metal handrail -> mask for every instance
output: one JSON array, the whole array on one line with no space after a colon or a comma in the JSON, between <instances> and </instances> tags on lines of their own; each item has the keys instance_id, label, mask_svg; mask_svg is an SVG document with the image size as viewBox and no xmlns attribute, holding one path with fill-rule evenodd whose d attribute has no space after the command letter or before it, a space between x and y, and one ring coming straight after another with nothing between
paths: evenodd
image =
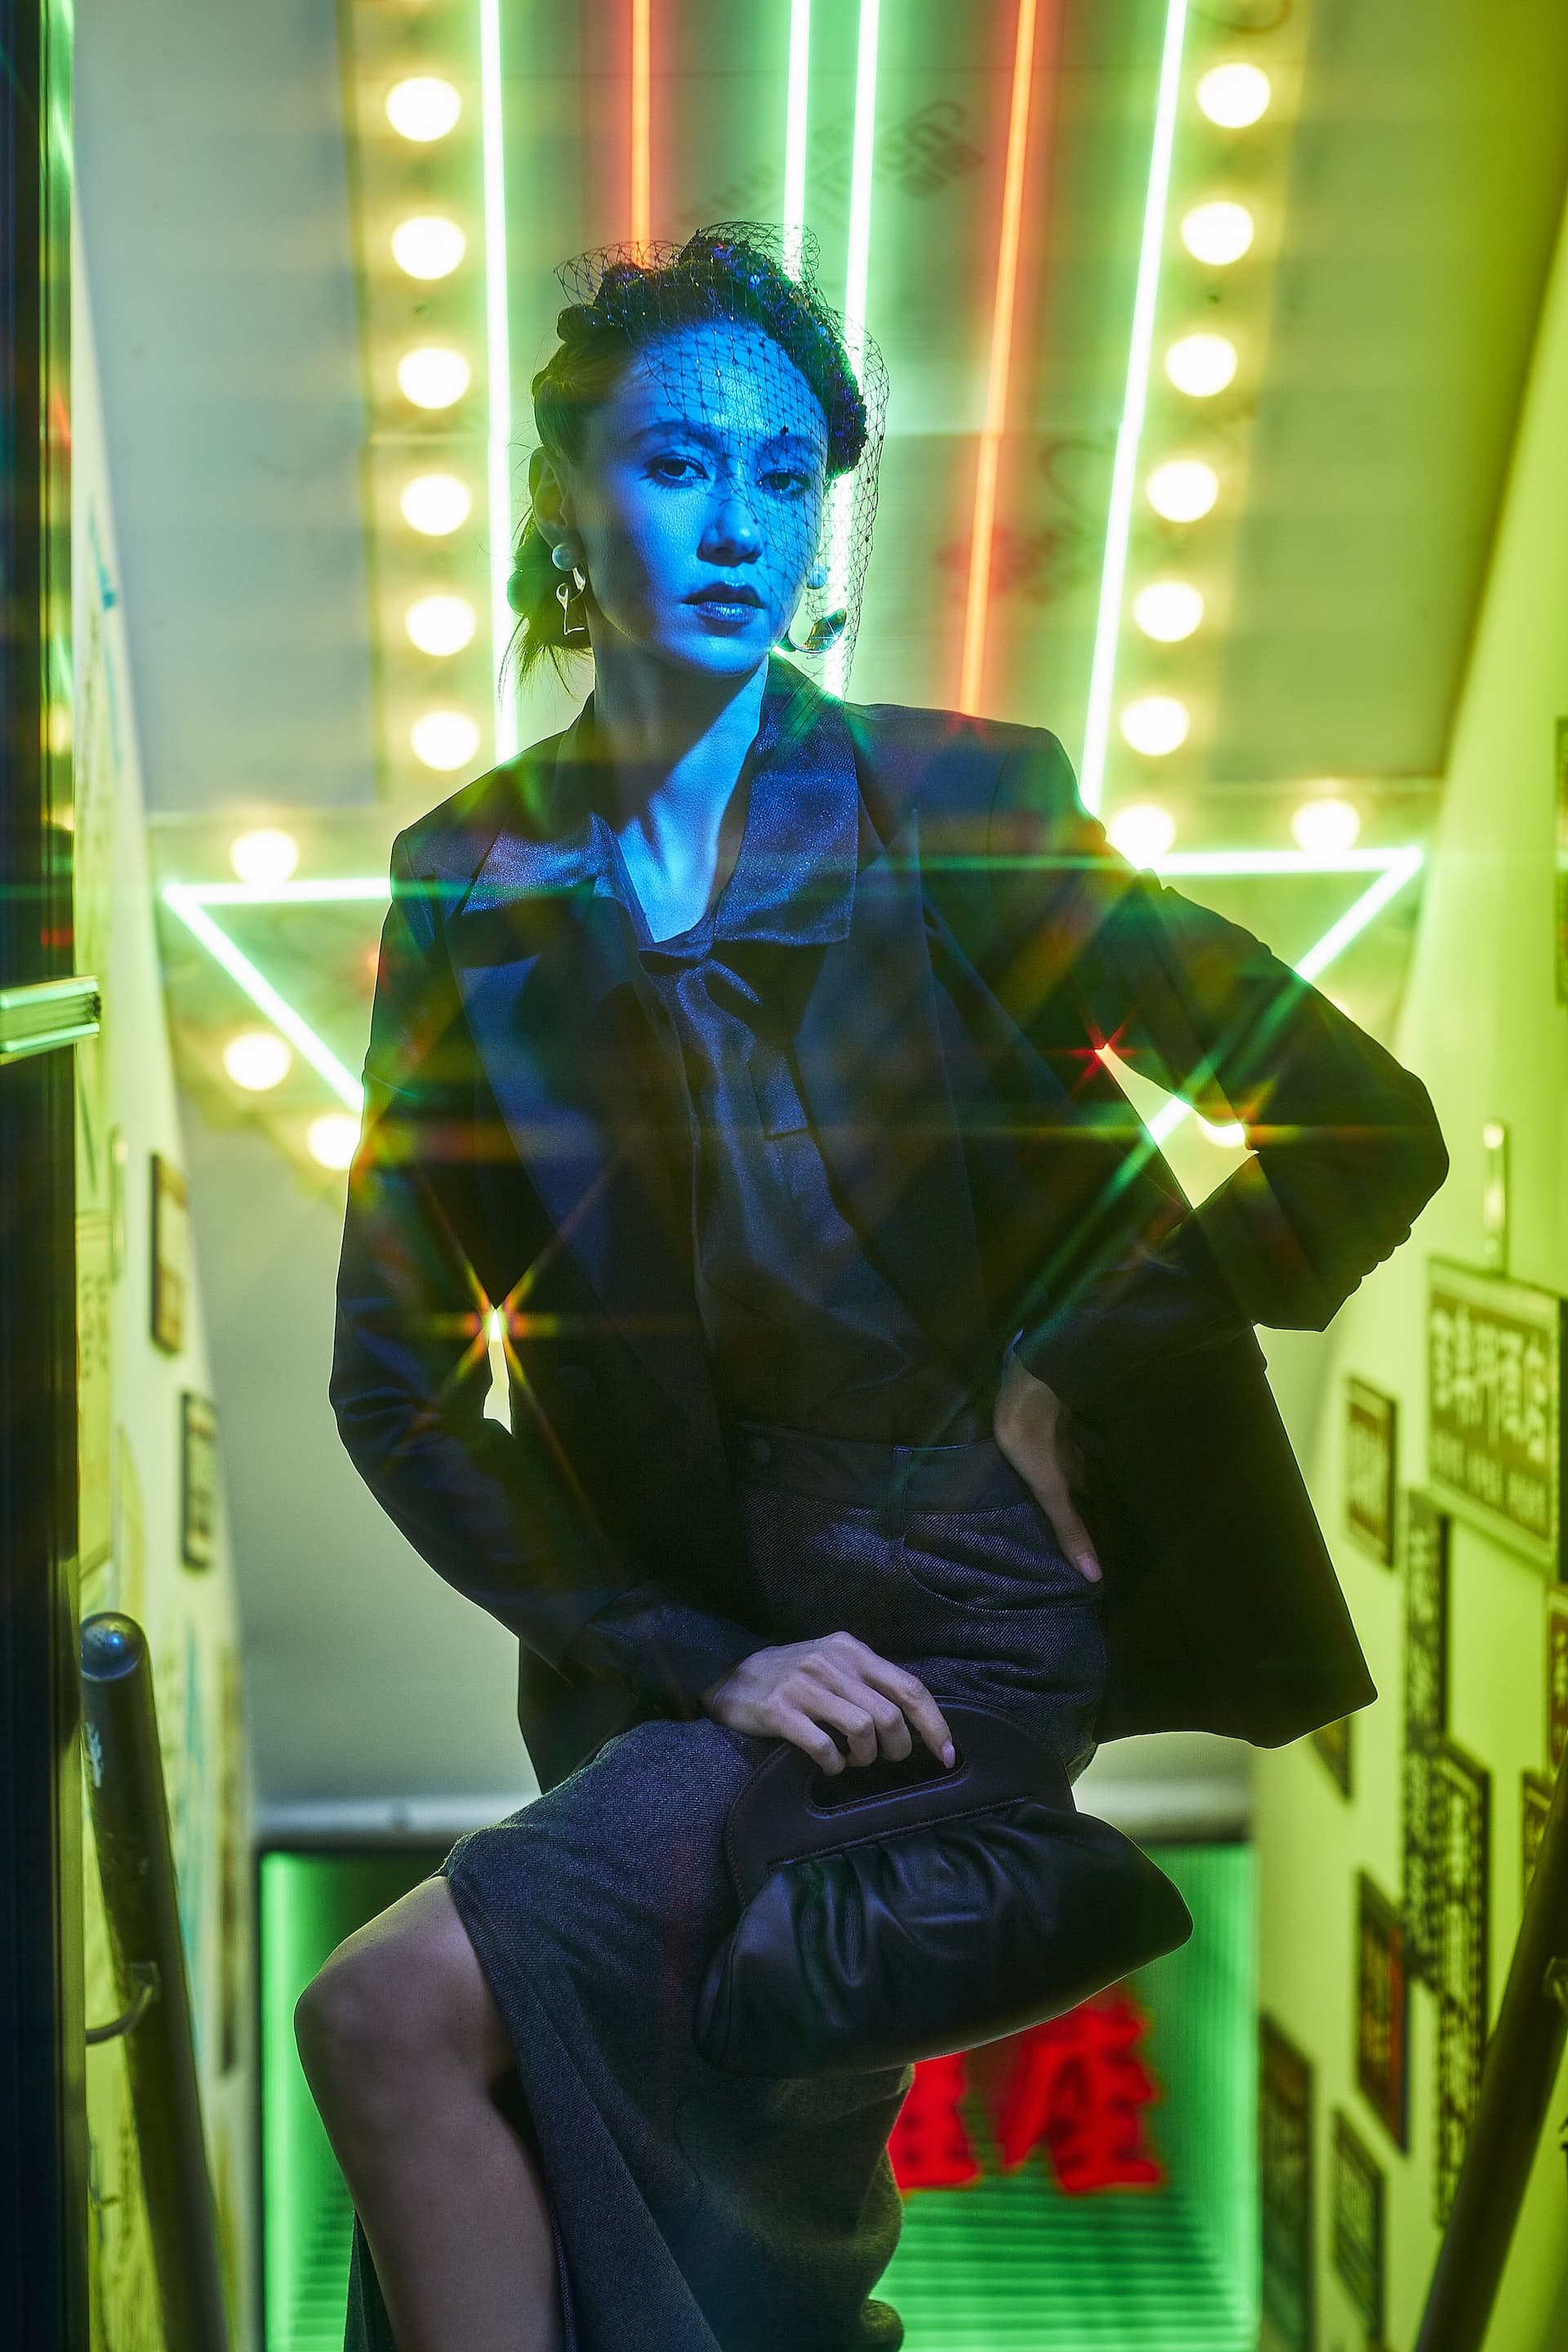
<instances>
[{"instance_id":1,"label":"metal handrail","mask_svg":"<svg viewBox=\"0 0 1568 2352\"><path fill-rule=\"evenodd\" d=\"M1487 2044L1473 2118L1414 2352L1480 2352L1568 2036L1568 1769L1567 1759L1558 1772L1496 2026Z\"/></svg>"},{"instance_id":2,"label":"metal handrail","mask_svg":"<svg viewBox=\"0 0 1568 2352\"><path fill-rule=\"evenodd\" d=\"M126 2012L90 2039L123 2032L166 2352L228 2352L228 2338L168 1818L146 1639L134 1619L106 1612L83 1621L80 1650L89 1786L100 1870Z\"/></svg>"}]
</instances>

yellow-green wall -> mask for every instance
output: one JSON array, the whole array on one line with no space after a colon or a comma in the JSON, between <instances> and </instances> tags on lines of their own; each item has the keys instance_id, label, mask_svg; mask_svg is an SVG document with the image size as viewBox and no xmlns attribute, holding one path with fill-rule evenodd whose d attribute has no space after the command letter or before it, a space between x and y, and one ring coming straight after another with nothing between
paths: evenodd
<instances>
[{"instance_id":1,"label":"yellow-green wall","mask_svg":"<svg viewBox=\"0 0 1568 2352\"><path fill-rule=\"evenodd\" d=\"M100 978L104 1007L101 1036L77 1049L82 1614L122 1609L142 1623L149 1641L234 2352L257 2341L252 2218L254 2054L249 1806L239 1666L239 1629L220 1500L211 1564L185 1564L181 1523L183 1393L213 1394L193 1251L188 1256L183 1338L174 1350L155 1344L151 1332L151 1163L154 1153L184 1166L155 937L142 800L92 344L90 305L79 244L73 278L73 467L77 968ZM94 2352L161 2352L163 2344L121 2041L87 2051L91 2320ZM89 1821L84 1821L86 2004L89 2022L105 2021L121 2009Z\"/></svg>"},{"instance_id":2,"label":"yellow-green wall","mask_svg":"<svg viewBox=\"0 0 1568 2352\"><path fill-rule=\"evenodd\" d=\"M1357 1373L1399 1399L1401 1484L1426 1476L1424 1316L1427 1255L1482 1263L1482 1123L1506 1121L1512 1149L1510 1272L1517 1280L1568 1294L1568 1011L1553 999L1554 723L1568 709L1568 246L1559 245L1460 709L1394 1052L1428 1084L1450 1149L1453 1171L1404 1248L1363 1283L1319 1346L1323 1391L1306 1467L1381 1696L1357 1720L1354 1796L1347 1804L1308 1745L1259 1758L1256 1778L1261 1897L1260 1999L1316 2064L1317 2264L1321 2352L1354 2352L1364 2337L1328 2257L1330 2114L1342 2105L1386 2169L1390 2347L1412 2345L1437 2242L1433 2205L1436 2012L1424 1987L1411 1992L1410 2152L1399 2153L1354 2088L1354 1888L1358 1869L1399 1894L1403 1599L1401 1582L1343 1534L1344 1381ZM1521 1916L1521 1772L1545 1769L1544 1580L1521 1555L1456 1517L1453 1528L1449 1730L1492 1774L1489 2008L1494 2021ZM1558 2352L1568 2340L1568 2202L1554 2131L1540 2149L1487 2352ZM1568 2111L1568 2070L1552 2094L1552 2120Z\"/></svg>"}]
</instances>

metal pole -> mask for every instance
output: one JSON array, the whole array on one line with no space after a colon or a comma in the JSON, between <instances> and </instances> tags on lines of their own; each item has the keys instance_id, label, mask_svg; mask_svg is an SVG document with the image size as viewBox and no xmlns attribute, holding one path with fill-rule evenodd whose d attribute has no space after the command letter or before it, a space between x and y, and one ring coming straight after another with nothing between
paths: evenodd
<instances>
[{"instance_id":1,"label":"metal pole","mask_svg":"<svg viewBox=\"0 0 1568 2352\"><path fill-rule=\"evenodd\" d=\"M1487 2045L1474 2117L1414 2352L1480 2352L1563 2053L1568 2019L1558 1987L1568 1953L1568 1765L1559 1771L1495 2030Z\"/></svg>"},{"instance_id":2,"label":"metal pole","mask_svg":"<svg viewBox=\"0 0 1568 2352\"><path fill-rule=\"evenodd\" d=\"M157 1990L125 2034L131 2086L167 2352L227 2352L228 2342L170 1836L148 1653L142 1630L128 1616L110 1612L85 1620L80 1636L89 1785L100 1874L126 2000L154 1969Z\"/></svg>"}]
</instances>

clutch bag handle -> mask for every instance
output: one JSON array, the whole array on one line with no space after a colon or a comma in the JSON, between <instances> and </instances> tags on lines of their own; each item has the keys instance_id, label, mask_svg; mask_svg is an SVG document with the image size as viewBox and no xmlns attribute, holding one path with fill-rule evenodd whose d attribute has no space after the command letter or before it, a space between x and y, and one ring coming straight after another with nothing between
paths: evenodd
<instances>
[{"instance_id":1,"label":"clutch bag handle","mask_svg":"<svg viewBox=\"0 0 1568 2352\"><path fill-rule=\"evenodd\" d=\"M847 1768L831 1780L795 1744L781 1740L732 1800L723 1845L741 1904L749 1902L780 1864L1032 1796L1067 1813L1076 1813L1070 1781L1059 1758L1010 1718L977 1702L941 1702L958 1754L953 1767L945 1769L917 1744L905 1771L896 1763ZM924 1753L936 1769L923 1771L917 1761Z\"/></svg>"}]
</instances>

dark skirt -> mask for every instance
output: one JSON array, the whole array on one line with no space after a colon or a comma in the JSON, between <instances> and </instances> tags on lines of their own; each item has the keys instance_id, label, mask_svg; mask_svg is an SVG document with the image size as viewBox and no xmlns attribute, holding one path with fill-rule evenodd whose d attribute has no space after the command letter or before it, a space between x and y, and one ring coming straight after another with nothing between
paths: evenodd
<instances>
[{"instance_id":1,"label":"dark skirt","mask_svg":"<svg viewBox=\"0 0 1568 2352\"><path fill-rule=\"evenodd\" d=\"M691 2014L710 1958L737 1914L720 1844L729 1804L773 1745L702 1719L647 1721L613 1738L564 1781L510 1817L460 1838L441 1867L506 2023L555 2220L572 2352L890 2352L903 2338L899 2315L869 2294L894 2252L902 2217L886 2145L911 2077L909 2068L771 2081L727 2075L706 2063L692 2042ZM978 1698L1007 1708L1079 1774L1090 1759L1105 1669L1097 1588L1079 1576L1031 1498L980 1510L910 1512L893 1534L877 1511L752 1484L743 1486L747 1556L734 1612L781 1642L846 1630L921 1675L938 1699ZM363 2232L354 2221L345 2352L396 2352Z\"/></svg>"}]
</instances>

